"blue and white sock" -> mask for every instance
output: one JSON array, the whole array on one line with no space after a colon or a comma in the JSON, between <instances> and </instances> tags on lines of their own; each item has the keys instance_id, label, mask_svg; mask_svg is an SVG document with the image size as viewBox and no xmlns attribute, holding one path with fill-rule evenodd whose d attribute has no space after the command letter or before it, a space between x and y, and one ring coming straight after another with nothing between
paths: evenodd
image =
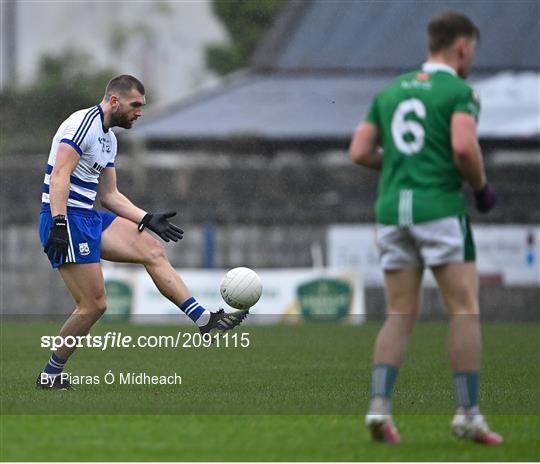
<instances>
[{"instance_id":1,"label":"blue and white sock","mask_svg":"<svg viewBox=\"0 0 540 464\"><path fill-rule=\"evenodd\" d=\"M45 373L50 377L55 377L62 373L67 360L59 358L54 352L50 358L48 362L42 372Z\"/></svg>"},{"instance_id":2,"label":"blue and white sock","mask_svg":"<svg viewBox=\"0 0 540 464\"><path fill-rule=\"evenodd\" d=\"M191 297L183 303L180 307L181 310L200 327L204 326L209 322L210 316L210 312L200 305L194 297Z\"/></svg>"}]
</instances>

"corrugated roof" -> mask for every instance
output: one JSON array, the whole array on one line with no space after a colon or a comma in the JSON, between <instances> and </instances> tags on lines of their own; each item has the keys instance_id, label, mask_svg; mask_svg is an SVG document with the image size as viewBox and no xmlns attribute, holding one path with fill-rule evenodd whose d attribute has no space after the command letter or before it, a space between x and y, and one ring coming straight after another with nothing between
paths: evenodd
<instances>
[{"instance_id":1,"label":"corrugated roof","mask_svg":"<svg viewBox=\"0 0 540 464\"><path fill-rule=\"evenodd\" d=\"M140 125L134 132L144 137L166 141L179 139L232 138L263 138L269 140L304 140L348 137L365 111L373 95L387 83L390 79L375 79L368 77L340 76L319 76L251 75L210 97L178 108Z\"/></svg>"},{"instance_id":2,"label":"corrugated roof","mask_svg":"<svg viewBox=\"0 0 540 464\"><path fill-rule=\"evenodd\" d=\"M476 71L525 70L540 70L540 3L536 0L477 0L473 1L451 0L430 1L422 0L301 0L292 2L284 10L254 56L254 67L282 71L320 71L338 70L347 71L402 70L417 66L426 57L426 27L430 19L437 14L450 9L465 13L478 25L482 35L475 65Z\"/></svg>"},{"instance_id":3,"label":"corrugated roof","mask_svg":"<svg viewBox=\"0 0 540 464\"><path fill-rule=\"evenodd\" d=\"M391 81L390 77L350 76L306 76L286 75L248 75L230 86L210 96L178 107L140 124L133 132L150 140L165 142L180 140L189 141L220 140L244 138L272 141L295 141L348 140L358 122L362 120L374 95ZM540 73L503 73L496 76L472 81L483 102L478 134L481 138L502 139L513 137L527 138L540 136Z\"/></svg>"},{"instance_id":4,"label":"corrugated roof","mask_svg":"<svg viewBox=\"0 0 540 464\"><path fill-rule=\"evenodd\" d=\"M540 43L540 2L527 0L513 1L496 0L456 1L393 0L389 1L315 0L291 0L280 16L255 55L255 71L227 81L213 91L196 96L151 117L144 118L132 133L143 137L150 143L178 143L182 144L247 140L270 142L329 142L342 147L349 138L357 123L363 118L374 95L394 78L398 72L418 68L425 58L425 26L433 15L450 8L467 13L480 27L482 38L474 68L477 82L473 82L483 99L479 130L480 137L486 139L538 139L540 135ZM501 74L501 71L521 71L534 68L535 72Z\"/></svg>"}]
</instances>

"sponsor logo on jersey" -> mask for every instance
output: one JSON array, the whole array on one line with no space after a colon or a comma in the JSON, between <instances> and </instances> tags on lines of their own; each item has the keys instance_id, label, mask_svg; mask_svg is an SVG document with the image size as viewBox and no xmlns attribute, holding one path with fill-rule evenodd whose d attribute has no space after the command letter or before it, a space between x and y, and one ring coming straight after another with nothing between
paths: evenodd
<instances>
[{"instance_id":1,"label":"sponsor logo on jersey","mask_svg":"<svg viewBox=\"0 0 540 464\"><path fill-rule=\"evenodd\" d=\"M101 172L104 168L104 166L100 165L96 162L95 162L93 166L93 168L99 172Z\"/></svg>"},{"instance_id":2,"label":"sponsor logo on jersey","mask_svg":"<svg viewBox=\"0 0 540 464\"><path fill-rule=\"evenodd\" d=\"M90 254L90 250L89 246L87 242L82 242L84 243L79 243L79 254L82 256L86 256Z\"/></svg>"},{"instance_id":3,"label":"sponsor logo on jersey","mask_svg":"<svg viewBox=\"0 0 540 464\"><path fill-rule=\"evenodd\" d=\"M424 72L419 72L421 73L417 73L416 78L416 79L420 81L424 81L429 80L429 78L432 76L428 73Z\"/></svg>"},{"instance_id":4,"label":"sponsor logo on jersey","mask_svg":"<svg viewBox=\"0 0 540 464\"><path fill-rule=\"evenodd\" d=\"M418 89L429 90L432 88L432 84L429 80L427 81L421 81L416 78L408 81L402 81L401 84L401 88L406 89Z\"/></svg>"}]
</instances>

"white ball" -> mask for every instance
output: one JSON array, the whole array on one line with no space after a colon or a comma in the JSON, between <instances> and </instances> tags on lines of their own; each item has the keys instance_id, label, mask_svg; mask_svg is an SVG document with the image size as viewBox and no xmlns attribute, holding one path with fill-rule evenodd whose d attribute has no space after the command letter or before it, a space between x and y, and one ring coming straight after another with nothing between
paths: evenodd
<instances>
[{"instance_id":1,"label":"white ball","mask_svg":"<svg viewBox=\"0 0 540 464\"><path fill-rule=\"evenodd\" d=\"M227 272L221 281L220 290L222 296L225 302L230 306L236 309L248 309L257 303L262 293L262 284L258 275L251 269L244 267L237 267Z\"/></svg>"}]
</instances>

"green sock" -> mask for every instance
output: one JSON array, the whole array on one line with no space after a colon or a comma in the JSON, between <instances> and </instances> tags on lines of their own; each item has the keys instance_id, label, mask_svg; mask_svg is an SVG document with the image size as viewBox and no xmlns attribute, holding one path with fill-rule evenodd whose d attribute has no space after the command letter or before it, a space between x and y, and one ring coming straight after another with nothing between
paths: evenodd
<instances>
[{"instance_id":1,"label":"green sock","mask_svg":"<svg viewBox=\"0 0 540 464\"><path fill-rule=\"evenodd\" d=\"M372 371L372 384L371 397L381 397L390 398L392 394L393 389L398 373L398 368L394 366L386 364L374 364Z\"/></svg>"},{"instance_id":2,"label":"green sock","mask_svg":"<svg viewBox=\"0 0 540 464\"><path fill-rule=\"evenodd\" d=\"M470 372L454 372L454 381L456 396L457 406L462 407L466 409L470 409L478 405L479 379L479 373L474 371Z\"/></svg>"}]
</instances>

